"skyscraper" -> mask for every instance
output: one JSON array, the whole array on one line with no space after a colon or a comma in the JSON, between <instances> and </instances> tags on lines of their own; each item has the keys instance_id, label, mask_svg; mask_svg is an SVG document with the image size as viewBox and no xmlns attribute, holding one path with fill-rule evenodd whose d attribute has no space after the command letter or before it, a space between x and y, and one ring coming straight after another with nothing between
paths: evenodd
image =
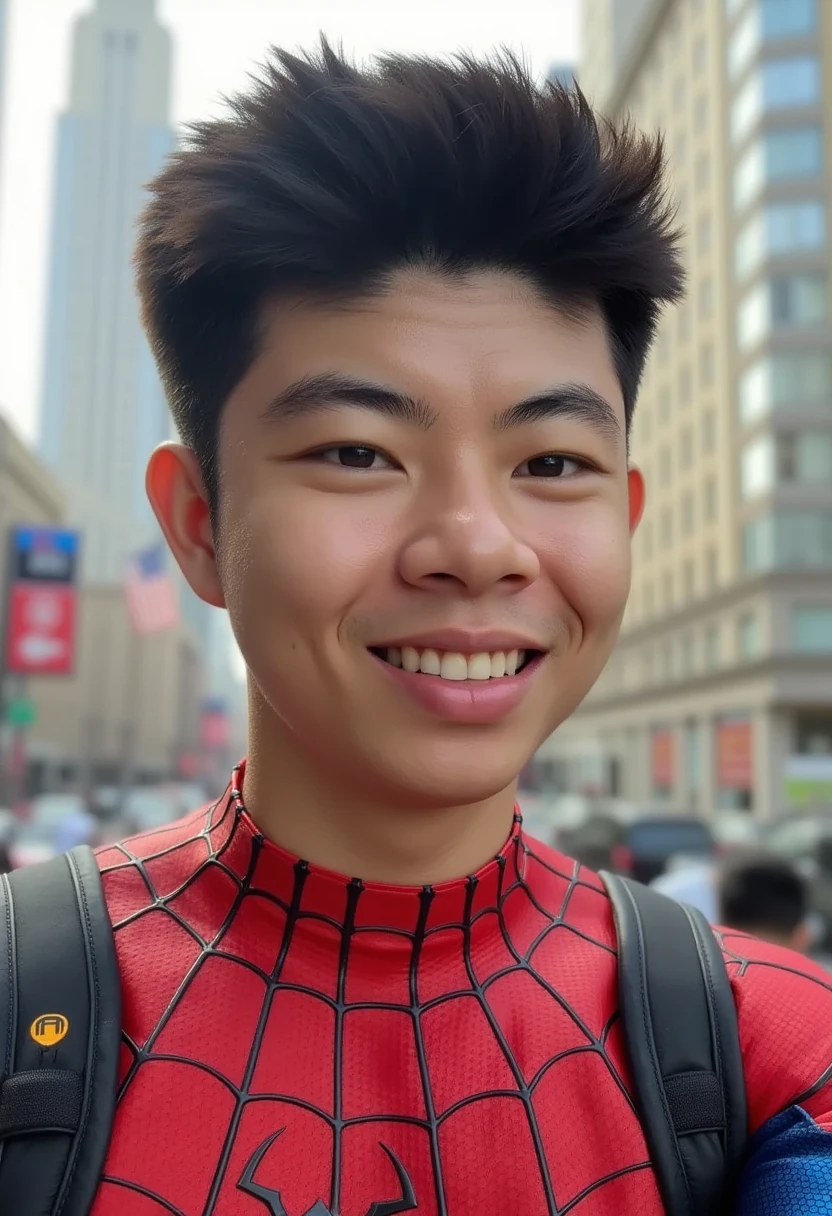
<instances>
[{"instance_id":1,"label":"skyscraper","mask_svg":"<svg viewBox=\"0 0 832 1216\"><path fill-rule=\"evenodd\" d=\"M69 104L59 118L40 445L45 461L56 470L68 492L72 520L84 530L84 577L100 582L121 578L127 554L152 536L154 524L143 490L144 467L149 450L170 432L164 397L139 321L131 264L136 222L145 186L174 144L170 125L171 39L156 17L156 0L97 0L93 9L77 19L73 34Z\"/></svg>"},{"instance_id":2,"label":"skyscraper","mask_svg":"<svg viewBox=\"0 0 832 1216\"><path fill-rule=\"evenodd\" d=\"M648 473L648 510L635 542L633 590L619 648L582 710L554 736L544 751L576 780L631 799L707 809L735 806L774 814L812 795L832 794L832 343L829 240L832 235L832 6L824 0L585 0L581 85L599 110L617 120L630 113L640 128L664 132L688 271L688 299L665 315L643 380L632 441L634 458Z\"/></svg>"}]
</instances>

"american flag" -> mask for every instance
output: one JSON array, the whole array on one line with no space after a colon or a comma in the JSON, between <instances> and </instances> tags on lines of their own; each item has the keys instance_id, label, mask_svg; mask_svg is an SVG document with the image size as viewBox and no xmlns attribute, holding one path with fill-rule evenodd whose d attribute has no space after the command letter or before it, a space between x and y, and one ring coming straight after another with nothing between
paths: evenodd
<instances>
[{"instance_id":1,"label":"american flag","mask_svg":"<svg viewBox=\"0 0 832 1216\"><path fill-rule=\"evenodd\" d=\"M135 630L141 634L155 633L174 627L178 622L179 616L176 590L173 580L166 567L164 546L160 543L135 554L130 562L125 582L125 590L129 611Z\"/></svg>"}]
</instances>

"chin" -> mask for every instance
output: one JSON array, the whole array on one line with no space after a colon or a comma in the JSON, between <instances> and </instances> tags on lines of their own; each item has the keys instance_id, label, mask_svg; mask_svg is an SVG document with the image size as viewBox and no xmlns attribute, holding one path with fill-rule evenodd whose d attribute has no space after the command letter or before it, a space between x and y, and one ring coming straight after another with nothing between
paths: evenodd
<instances>
[{"instance_id":1,"label":"chin","mask_svg":"<svg viewBox=\"0 0 832 1216\"><path fill-rule=\"evenodd\" d=\"M388 775L396 803L426 810L471 805L483 802L503 792L514 783L525 762L523 757L516 765L505 753L498 761L493 745L486 749L473 745L444 748L444 754L410 752Z\"/></svg>"}]
</instances>

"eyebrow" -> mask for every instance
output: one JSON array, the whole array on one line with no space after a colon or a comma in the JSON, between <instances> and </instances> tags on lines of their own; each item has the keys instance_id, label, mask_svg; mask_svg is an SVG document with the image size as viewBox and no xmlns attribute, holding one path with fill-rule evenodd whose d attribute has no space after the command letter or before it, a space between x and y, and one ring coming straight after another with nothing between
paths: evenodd
<instances>
[{"instance_id":1,"label":"eyebrow","mask_svg":"<svg viewBox=\"0 0 832 1216\"><path fill-rule=\"evenodd\" d=\"M615 410L605 398L585 384L574 383L557 386L534 395L503 411L494 418L494 427L501 431L546 420L555 417L567 418L589 425L606 438L618 442L622 436L622 429Z\"/></svg>"},{"instance_id":2,"label":"eyebrow","mask_svg":"<svg viewBox=\"0 0 832 1216\"><path fill-rule=\"evenodd\" d=\"M265 421L286 421L343 406L366 409L425 430L433 426L438 414L423 400L393 388L338 372L324 372L303 377L282 390L268 405L262 415ZM622 429L615 411L605 398L585 384L571 383L544 390L496 414L491 422L497 431L504 431L557 417L568 418L588 425L615 443L622 438Z\"/></svg>"},{"instance_id":3,"label":"eyebrow","mask_svg":"<svg viewBox=\"0 0 832 1216\"><path fill-rule=\"evenodd\" d=\"M436 420L437 414L422 400L390 387L335 372L329 372L306 376L291 384L269 403L262 416L268 421L287 421L294 418L332 409L342 405L369 410L423 429L429 429Z\"/></svg>"}]
</instances>

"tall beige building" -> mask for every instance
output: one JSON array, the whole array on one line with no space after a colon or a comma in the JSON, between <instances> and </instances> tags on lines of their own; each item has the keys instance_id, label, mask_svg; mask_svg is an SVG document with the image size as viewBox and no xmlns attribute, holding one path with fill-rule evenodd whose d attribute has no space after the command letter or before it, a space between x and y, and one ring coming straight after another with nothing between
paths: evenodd
<instances>
[{"instance_id":1,"label":"tall beige building","mask_svg":"<svg viewBox=\"0 0 832 1216\"><path fill-rule=\"evenodd\" d=\"M69 520L84 533L84 580L120 582L130 553L159 536L144 491L144 466L151 449L169 435L170 425L164 395L140 323L131 264L137 218L148 185L174 144L170 121L172 50L170 34L159 20L157 0L98 0L73 23L69 100L58 120L40 443L40 453L67 491Z\"/></svg>"},{"instance_id":2,"label":"tall beige building","mask_svg":"<svg viewBox=\"0 0 832 1216\"><path fill-rule=\"evenodd\" d=\"M620 644L602 679L578 714L549 741L542 753L570 786L597 789L637 801L703 809L737 806L771 816L800 801L832 795L832 343L829 244L832 234L832 5L825 0L584 0L582 86L600 112L665 134L689 277L687 301L664 318L643 384L633 438L633 457L647 472L650 504L635 544L634 586Z\"/></svg>"}]
</instances>

